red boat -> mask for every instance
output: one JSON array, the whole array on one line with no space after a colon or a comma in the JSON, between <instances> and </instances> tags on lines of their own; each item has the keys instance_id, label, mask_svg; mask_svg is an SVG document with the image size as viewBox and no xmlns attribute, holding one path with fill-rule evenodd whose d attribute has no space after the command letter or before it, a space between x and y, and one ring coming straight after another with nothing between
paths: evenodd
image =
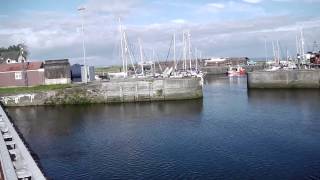
<instances>
[{"instance_id":1,"label":"red boat","mask_svg":"<svg viewBox=\"0 0 320 180\"><path fill-rule=\"evenodd\" d=\"M246 70L242 67L239 66L235 67L229 67L228 73L227 71L228 76L241 76L246 74Z\"/></svg>"}]
</instances>

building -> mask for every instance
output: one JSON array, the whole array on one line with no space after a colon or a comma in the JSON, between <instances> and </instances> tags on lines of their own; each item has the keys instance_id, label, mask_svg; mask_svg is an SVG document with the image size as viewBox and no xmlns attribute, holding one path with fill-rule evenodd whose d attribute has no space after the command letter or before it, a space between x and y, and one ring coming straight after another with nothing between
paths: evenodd
<instances>
[{"instance_id":1,"label":"building","mask_svg":"<svg viewBox=\"0 0 320 180\"><path fill-rule=\"evenodd\" d=\"M82 82L90 82L95 80L95 71L94 66L86 66L86 68L85 70L85 66L81 66L81 78Z\"/></svg>"},{"instance_id":2,"label":"building","mask_svg":"<svg viewBox=\"0 0 320 180\"><path fill-rule=\"evenodd\" d=\"M95 79L95 71L94 66L85 66L87 67L87 71L85 73L85 69L83 65L77 64L75 64L71 66L71 73L72 81L75 82L87 82L94 81ZM87 72L87 76L85 75Z\"/></svg>"},{"instance_id":3,"label":"building","mask_svg":"<svg viewBox=\"0 0 320 180\"><path fill-rule=\"evenodd\" d=\"M22 63L26 62L26 58L21 51L17 51L12 50L10 51L1 52L0 55L0 64L6 64L4 63L8 64L17 63Z\"/></svg>"},{"instance_id":4,"label":"building","mask_svg":"<svg viewBox=\"0 0 320 180\"><path fill-rule=\"evenodd\" d=\"M46 85L57 84L67 84L71 83L71 73L70 64L68 60L69 59L63 59L61 60L46 60L44 64L45 78L45 83Z\"/></svg>"},{"instance_id":5,"label":"building","mask_svg":"<svg viewBox=\"0 0 320 180\"><path fill-rule=\"evenodd\" d=\"M227 66L229 65L233 66L238 65L247 65L247 64L249 60L249 58L245 57L233 57L229 58L214 58L206 60L205 61L205 66Z\"/></svg>"},{"instance_id":6,"label":"building","mask_svg":"<svg viewBox=\"0 0 320 180\"><path fill-rule=\"evenodd\" d=\"M72 82L80 82L82 81L81 76L81 65L79 64L75 64L71 66L71 76Z\"/></svg>"},{"instance_id":7,"label":"building","mask_svg":"<svg viewBox=\"0 0 320 180\"><path fill-rule=\"evenodd\" d=\"M13 87L26 86L30 86L43 85L44 83L44 74L43 63L41 62L27 62L23 63L5 64L0 64L0 87Z\"/></svg>"}]
</instances>

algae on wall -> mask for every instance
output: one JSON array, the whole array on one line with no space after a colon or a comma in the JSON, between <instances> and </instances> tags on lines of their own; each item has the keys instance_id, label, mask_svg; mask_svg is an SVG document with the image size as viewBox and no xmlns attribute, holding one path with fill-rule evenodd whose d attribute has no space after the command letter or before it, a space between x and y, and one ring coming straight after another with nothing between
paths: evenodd
<instances>
[{"instance_id":1,"label":"algae on wall","mask_svg":"<svg viewBox=\"0 0 320 180\"><path fill-rule=\"evenodd\" d=\"M202 86L200 78L160 78L158 79L154 79L130 80L132 79L123 80L84 84L73 86L69 88L60 89L24 94L15 94L2 96L1 100L5 106L19 106L42 105L78 104L108 103L119 102L130 102L151 101L174 100L191 99L202 98Z\"/></svg>"}]
</instances>

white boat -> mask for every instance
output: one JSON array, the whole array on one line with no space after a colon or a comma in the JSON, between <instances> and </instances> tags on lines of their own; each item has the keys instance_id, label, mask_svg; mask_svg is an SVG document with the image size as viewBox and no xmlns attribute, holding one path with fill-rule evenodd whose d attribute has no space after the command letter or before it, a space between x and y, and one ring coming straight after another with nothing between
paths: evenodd
<instances>
[{"instance_id":1,"label":"white boat","mask_svg":"<svg viewBox=\"0 0 320 180\"><path fill-rule=\"evenodd\" d=\"M209 64L219 63L227 61L226 60L226 58L212 58L209 60L205 60L205 66L207 66Z\"/></svg>"},{"instance_id":2,"label":"white boat","mask_svg":"<svg viewBox=\"0 0 320 180\"><path fill-rule=\"evenodd\" d=\"M127 73L123 72L119 72L117 73L108 73L109 78L111 79L115 79L126 78L127 77Z\"/></svg>"},{"instance_id":3,"label":"white boat","mask_svg":"<svg viewBox=\"0 0 320 180\"><path fill-rule=\"evenodd\" d=\"M279 66L271 66L271 68L265 70L268 71L276 71L282 68Z\"/></svg>"}]
</instances>

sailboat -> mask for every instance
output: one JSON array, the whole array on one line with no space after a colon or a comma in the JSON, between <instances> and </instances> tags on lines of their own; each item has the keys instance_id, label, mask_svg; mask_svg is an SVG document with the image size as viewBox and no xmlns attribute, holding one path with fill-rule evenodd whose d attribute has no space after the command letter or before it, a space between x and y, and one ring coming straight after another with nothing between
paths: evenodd
<instances>
[{"instance_id":1,"label":"sailboat","mask_svg":"<svg viewBox=\"0 0 320 180\"><path fill-rule=\"evenodd\" d=\"M135 75L136 73L136 69L134 64L133 63L132 53L131 52L129 48L128 42L127 35L122 26L121 21L119 18L119 23L120 41L120 55L122 62L122 70L121 72L113 73L108 73L109 78L111 79L128 78L129 73L128 70L128 59L129 59L133 68L134 72Z\"/></svg>"}]
</instances>

